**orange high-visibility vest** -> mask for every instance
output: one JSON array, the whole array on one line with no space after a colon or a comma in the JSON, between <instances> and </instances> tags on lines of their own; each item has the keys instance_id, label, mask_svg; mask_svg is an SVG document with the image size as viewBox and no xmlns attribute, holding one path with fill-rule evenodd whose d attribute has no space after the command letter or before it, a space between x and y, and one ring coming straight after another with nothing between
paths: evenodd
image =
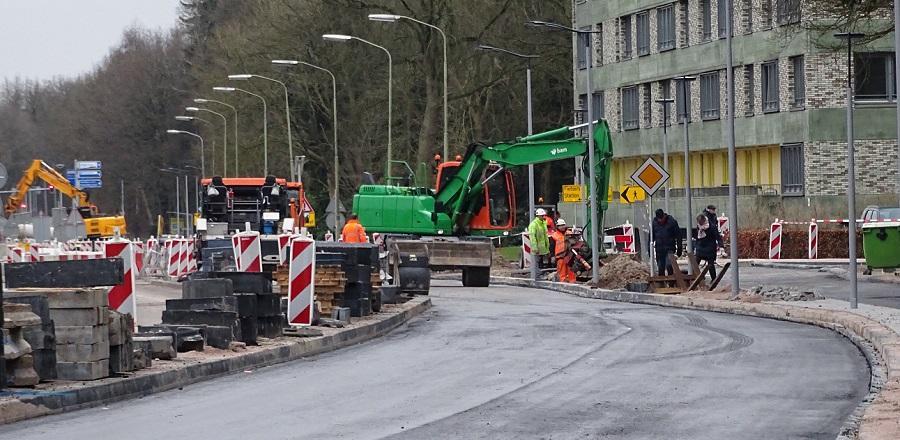
<instances>
[{"instance_id":1,"label":"orange high-visibility vest","mask_svg":"<svg viewBox=\"0 0 900 440\"><path fill-rule=\"evenodd\" d=\"M346 243L365 243L368 241L366 235L364 227L356 220L352 219L347 221L342 230L342 241Z\"/></svg>"}]
</instances>

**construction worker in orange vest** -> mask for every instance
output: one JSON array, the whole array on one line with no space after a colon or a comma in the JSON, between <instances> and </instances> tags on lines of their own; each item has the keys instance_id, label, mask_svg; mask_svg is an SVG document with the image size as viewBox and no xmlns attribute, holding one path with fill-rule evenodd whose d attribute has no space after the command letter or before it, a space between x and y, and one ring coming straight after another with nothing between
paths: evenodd
<instances>
[{"instance_id":1,"label":"construction worker in orange vest","mask_svg":"<svg viewBox=\"0 0 900 440\"><path fill-rule=\"evenodd\" d=\"M564 219L560 219L556 221L556 228L551 234L554 240L554 256L556 260L557 274L559 282L572 283L576 281L575 273L571 270L567 263L568 259L566 258L569 251L569 247L565 236L568 228Z\"/></svg>"},{"instance_id":2,"label":"construction worker in orange vest","mask_svg":"<svg viewBox=\"0 0 900 440\"><path fill-rule=\"evenodd\" d=\"M346 223L343 228L341 236L341 241L348 243L367 243L368 241L364 227L358 222L358 215L354 213L350 215Z\"/></svg>"}]
</instances>

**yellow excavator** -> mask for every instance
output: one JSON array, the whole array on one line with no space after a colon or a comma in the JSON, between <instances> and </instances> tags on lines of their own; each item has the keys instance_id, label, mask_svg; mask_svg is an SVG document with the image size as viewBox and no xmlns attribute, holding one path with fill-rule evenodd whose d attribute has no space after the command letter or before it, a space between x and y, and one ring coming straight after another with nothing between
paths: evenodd
<instances>
[{"instance_id":1,"label":"yellow excavator","mask_svg":"<svg viewBox=\"0 0 900 440\"><path fill-rule=\"evenodd\" d=\"M120 235L126 235L126 224L124 216L102 216L95 205L90 203L88 194L72 185L69 181L52 167L37 158L31 164L17 184L15 192L7 199L4 209L4 217L8 218L18 210L24 200L29 189L37 179L42 180L75 201L75 205L82 217L85 225L87 236L92 239L110 237L114 236L117 228Z\"/></svg>"}]
</instances>

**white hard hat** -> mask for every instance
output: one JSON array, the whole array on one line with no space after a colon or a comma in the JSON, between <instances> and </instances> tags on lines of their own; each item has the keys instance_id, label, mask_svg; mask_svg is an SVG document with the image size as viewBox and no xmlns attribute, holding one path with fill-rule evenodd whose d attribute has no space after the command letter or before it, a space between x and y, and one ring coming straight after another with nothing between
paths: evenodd
<instances>
[{"instance_id":1,"label":"white hard hat","mask_svg":"<svg viewBox=\"0 0 900 440\"><path fill-rule=\"evenodd\" d=\"M541 208L537 208L535 212L535 215L538 216L543 216L547 215L547 213L545 209Z\"/></svg>"},{"instance_id":2,"label":"white hard hat","mask_svg":"<svg viewBox=\"0 0 900 440\"><path fill-rule=\"evenodd\" d=\"M567 225L564 219L561 218L556 221L556 226L558 227L567 226Z\"/></svg>"}]
</instances>

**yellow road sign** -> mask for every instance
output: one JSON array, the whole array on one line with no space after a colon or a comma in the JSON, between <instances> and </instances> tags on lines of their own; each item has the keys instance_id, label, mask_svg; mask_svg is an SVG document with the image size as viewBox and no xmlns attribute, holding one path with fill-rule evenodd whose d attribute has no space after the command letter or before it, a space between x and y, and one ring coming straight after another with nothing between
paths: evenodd
<instances>
[{"instance_id":1,"label":"yellow road sign","mask_svg":"<svg viewBox=\"0 0 900 440\"><path fill-rule=\"evenodd\" d=\"M645 190L647 194L651 196L666 183L670 176L668 172L650 156L631 176L632 180Z\"/></svg>"},{"instance_id":2,"label":"yellow road sign","mask_svg":"<svg viewBox=\"0 0 900 440\"><path fill-rule=\"evenodd\" d=\"M630 204L639 201L645 200L647 194L645 190L641 187L637 185L623 185L619 191L620 195L619 199L621 203Z\"/></svg>"},{"instance_id":3,"label":"yellow road sign","mask_svg":"<svg viewBox=\"0 0 900 440\"><path fill-rule=\"evenodd\" d=\"M584 195L583 187L579 185L563 185L562 190L563 202L583 202L583 193Z\"/></svg>"}]
</instances>

